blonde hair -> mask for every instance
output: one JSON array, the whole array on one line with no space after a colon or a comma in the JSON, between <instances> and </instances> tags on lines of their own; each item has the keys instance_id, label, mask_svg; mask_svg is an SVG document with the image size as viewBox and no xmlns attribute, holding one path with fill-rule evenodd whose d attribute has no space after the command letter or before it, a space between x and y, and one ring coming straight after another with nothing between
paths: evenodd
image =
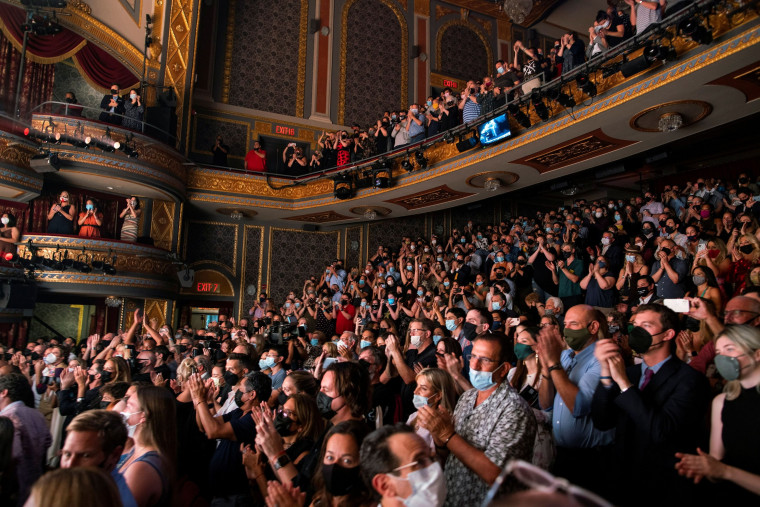
<instances>
[{"instance_id":1,"label":"blonde hair","mask_svg":"<svg viewBox=\"0 0 760 507\"><path fill-rule=\"evenodd\" d=\"M757 362L753 357L756 351L760 349L760 329L747 325L728 325L724 329L716 338L725 337L729 340L749 358L752 365L756 366ZM741 382L737 379L727 383L723 390L726 395L726 399L730 401L735 399L740 395L742 388ZM760 383L755 387L760 393Z\"/></svg>"},{"instance_id":2,"label":"blonde hair","mask_svg":"<svg viewBox=\"0 0 760 507\"><path fill-rule=\"evenodd\" d=\"M706 245L712 242L716 246L720 253L718 255L713 261L715 265L722 263L724 259L728 258L728 253L725 242L721 238L714 237L707 240ZM699 258L697 262L698 265L707 265L707 261L703 258Z\"/></svg>"},{"instance_id":3,"label":"blonde hair","mask_svg":"<svg viewBox=\"0 0 760 507\"><path fill-rule=\"evenodd\" d=\"M128 363L121 357L113 356L105 362L111 361L114 366L115 371L113 375L109 381L109 383L118 382L126 382L131 383L131 372Z\"/></svg>"},{"instance_id":4,"label":"blonde hair","mask_svg":"<svg viewBox=\"0 0 760 507\"><path fill-rule=\"evenodd\" d=\"M46 507L99 507L103 505L116 506L123 506L122 501L115 483L111 477L101 469L92 467L73 467L75 468L59 469L49 472L41 477L34 485L31 490L30 497L34 500L33 504Z\"/></svg>"},{"instance_id":5,"label":"blonde hair","mask_svg":"<svg viewBox=\"0 0 760 507\"><path fill-rule=\"evenodd\" d=\"M738 248L740 239L745 239L754 246L754 250L751 254L753 260L757 260L760 256L760 241L756 238L754 234L744 234L738 237L735 244Z\"/></svg>"},{"instance_id":6,"label":"blonde hair","mask_svg":"<svg viewBox=\"0 0 760 507\"><path fill-rule=\"evenodd\" d=\"M425 368L415 377L418 378L421 376L425 377L433 388L441 395L439 403L450 413L454 413L457 400L457 391L452 377L447 371L437 368Z\"/></svg>"},{"instance_id":7,"label":"blonde hair","mask_svg":"<svg viewBox=\"0 0 760 507\"><path fill-rule=\"evenodd\" d=\"M177 380L181 386L192 374L197 373L197 365L193 358L188 357L183 360L177 368L176 374Z\"/></svg>"}]
</instances>

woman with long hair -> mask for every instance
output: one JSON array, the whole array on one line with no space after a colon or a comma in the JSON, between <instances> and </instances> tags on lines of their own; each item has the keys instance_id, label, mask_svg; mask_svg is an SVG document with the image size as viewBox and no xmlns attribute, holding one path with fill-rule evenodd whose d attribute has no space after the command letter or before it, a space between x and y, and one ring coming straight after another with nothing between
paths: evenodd
<instances>
[{"instance_id":1,"label":"woman with long hair","mask_svg":"<svg viewBox=\"0 0 760 507\"><path fill-rule=\"evenodd\" d=\"M119 507L123 505L116 485L110 475L99 468L90 467L59 468L42 476L33 486L29 498L25 504L26 507L98 507L102 506Z\"/></svg>"},{"instance_id":2,"label":"woman with long hair","mask_svg":"<svg viewBox=\"0 0 760 507\"><path fill-rule=\"evenodd\" d=\"M457 388L451 376L446 370L438 368L425 368L416 375L416 387L414 391L413 403L416 409L426 405L436 409L443 407L448 413L453 414L458 397ZM427 442L433 452L435 450L435 445L432 436L428 430L417 424L417 413L416 411L408 417L407 424L413 427L417 433Z\"/></svg>"},{"instance_id":3,"label":"woman with long hair","mask_svg":"<svg viewBox=\"0 0 760 507\"><path fill-rule=\"evenodd\" d=\"M728 381L723 392L713 400L712 407L710 445L709 454L697 448L697 455L677 453L676 457L681 460L675 465L681 475L692 478L696 484L704 478L721 481L715 485L715 499L726 505L752 505L757 503L760 492L760 461L756 458L760 452L760 434L757 430L760 419L760 329L747 325L729 326L717 336L715 364L719 373Z\"/></svg>"},{"instance_id":4,"label":"woman with long hair","mask_svg":"<svg viewBox=\"0 0 760 507\"><path fill-rule=\"evenodd\" d=\"M177 448L176 431L175 400L170 391L165 388L153 386L137 386L134 395L130 396L122 413L128 430L128 434L134 441L134 445L127 455L123 456L123 461L119 467L139 507L158 506L170 506L173 473L175 466Z\"/></svg>"}]
</instances>

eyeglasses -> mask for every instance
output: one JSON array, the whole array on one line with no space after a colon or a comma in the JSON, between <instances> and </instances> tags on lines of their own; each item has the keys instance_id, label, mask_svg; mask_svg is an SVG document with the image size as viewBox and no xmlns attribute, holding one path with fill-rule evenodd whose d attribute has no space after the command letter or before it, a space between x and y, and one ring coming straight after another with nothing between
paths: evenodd
<instances>
[{"instance_id":1,"label":"eyeglasses","mask_svg":"<svg viewBox=\"0 0 760 507\"><path fill-rule=\"evenodd\" d=\"M432 459L428 456L422 456L417 460L412 462L405 465L400 466L392 470L390 473L397 473L404 469L408 468L412 468L412 472L424 468L426 468L432 464Z\"/></svg>"},{"instance_id":2,"label":"eyeglasses","mask_svg":"<svg viewBox=\"0 0 760 507\"><path fill-rule=\"evenodd\" d=\"M752 311L746 310L737 309L735 310L727 310L723 312L723 316L724 318L730 315L731 316L735 318L738 317L740 313L748 313L756 315L760 315L760 313Z\"/></svg>"},{"instance_id":3,"label":"eyeglasses","mask_svg":"<svg viewBox=\"0 0 760 507\"><path fill-rule=\"evenodd\" d=\"M292 411L282 407L278 408L277 413L282 415L282 416L290 419L294 422L296 422L293 411Z\"/></svg>"},{"instance_id":4,"label":"eyeglasses","mask_svg":"<svg viewBox=\"0 0 760 507\"><path fill-rule=\"evenodd\" d=\"M472 354L468 354L465 357L468 361L472 362L474 359L474 361L478 361L485 365L494 365L499 363L499 361L490 358L479 356Z\"/></svg>"},{"instance_id":5,"label":"eyeglasses","mask_svg":"<svg viewBox=\"0 0 760 507\"><path fill-rule=\"evenodd\" d=\"M543 328L556 326L556 324L550 323L544 323L539 325L540 328Z\"/></svg>"},{"instance_id":6,"label":"eyeglasses","mask_svg":"<svg viewBox=\"0 0 760 507\"><path fill-rule=\"evenodd\" d=\"M556 477L542 469L524 461L512 459L508 462L490 488L480 507L486 507L491 504L507 476L511 475L531 489L549 493L559 492L571 497L581 505L587 507L612 507L612 504L593 493L570 483L565 479Z\"/></svg>"}]
</instances>

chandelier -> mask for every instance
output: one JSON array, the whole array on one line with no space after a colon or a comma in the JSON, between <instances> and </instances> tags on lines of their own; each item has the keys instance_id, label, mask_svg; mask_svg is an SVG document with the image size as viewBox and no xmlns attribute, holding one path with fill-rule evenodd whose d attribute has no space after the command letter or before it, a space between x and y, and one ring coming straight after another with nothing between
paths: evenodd
<instances>
[{"instance_id":1,"label":"chandelier","mask_svg":"<svg viewBox=\"0 0 760 507\"><path fill-rule=\"evenodd\" d=\"M105 298L105 302L106 306L113 308L119 307L122 304L120 299L116 297L112 296L109 296Z\"/></svg>"},{"instance_id":2,"label":"chandelier","mask_svg":"<svg viewBox=\"0 0 760 507\"><path fill-rule=\"evenodd\" d=\"M372 220L376 219L377 215L377 213L374 209L370 208L368 208L364 213L364 218L367 220Z\"/></svg>"},{"instance_id":3,"label":"chandelier","mask_svg":"<svg viewBox=\"0 0 760 507\"><path fill-rule=\"evenodd\" d=\"M489 178L485 180L484 185L485 190L491 192L497 191L501 186L501 182L499 179L495 178Z\"/></svg>"},{"instance_id":4,"label":"chandelier","mask_svg":"<svg viewBox=\"0 0 760 507\"><path fill-rule=\"evenodd\" d=\"M519 24L523 23L533 7L533 0L505 0L503 6L504 13L510 18L513 23Z\"/></svg>"},{"instance_id":5,"label":"chandelier","mask_svg":"<svg viewBox=\"0 0 760 507\"><path fill-rule=\"evenodd\" d=\"M658 123L658 127L661 132L674 132L678 130L683 124L683 120L682 116L678 113L664 113L660 118Z\"/></svg>"}]
</instances>

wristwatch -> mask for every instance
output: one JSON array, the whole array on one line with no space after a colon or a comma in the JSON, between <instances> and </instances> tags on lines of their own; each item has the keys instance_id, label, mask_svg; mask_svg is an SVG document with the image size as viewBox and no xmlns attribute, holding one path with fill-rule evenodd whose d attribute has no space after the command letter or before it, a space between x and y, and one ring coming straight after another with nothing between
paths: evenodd
<instances>
[{"instance_id":1,"label":"wristwatch","mask_svg":"<svg viewBox=\"0 0 760 507\"><path fill-rule=\"evenodd\" d=\"M549 367L547 371L550 374L552 371L557 370L561 370L562 368L561 364L558 363Z\"/></svg>"},{"instance_id":2,"label":"wristwatch","mask_svg":"<svg viewBox=\"0 0 760 507\"><path fill-rule=\"evenodd\" d=\"M277 458L273 464L273 470L276 471L282 468L287 465L290 461L290 458L286 455L288 454L284 454Z\"/></svg>"}]
</instances>

